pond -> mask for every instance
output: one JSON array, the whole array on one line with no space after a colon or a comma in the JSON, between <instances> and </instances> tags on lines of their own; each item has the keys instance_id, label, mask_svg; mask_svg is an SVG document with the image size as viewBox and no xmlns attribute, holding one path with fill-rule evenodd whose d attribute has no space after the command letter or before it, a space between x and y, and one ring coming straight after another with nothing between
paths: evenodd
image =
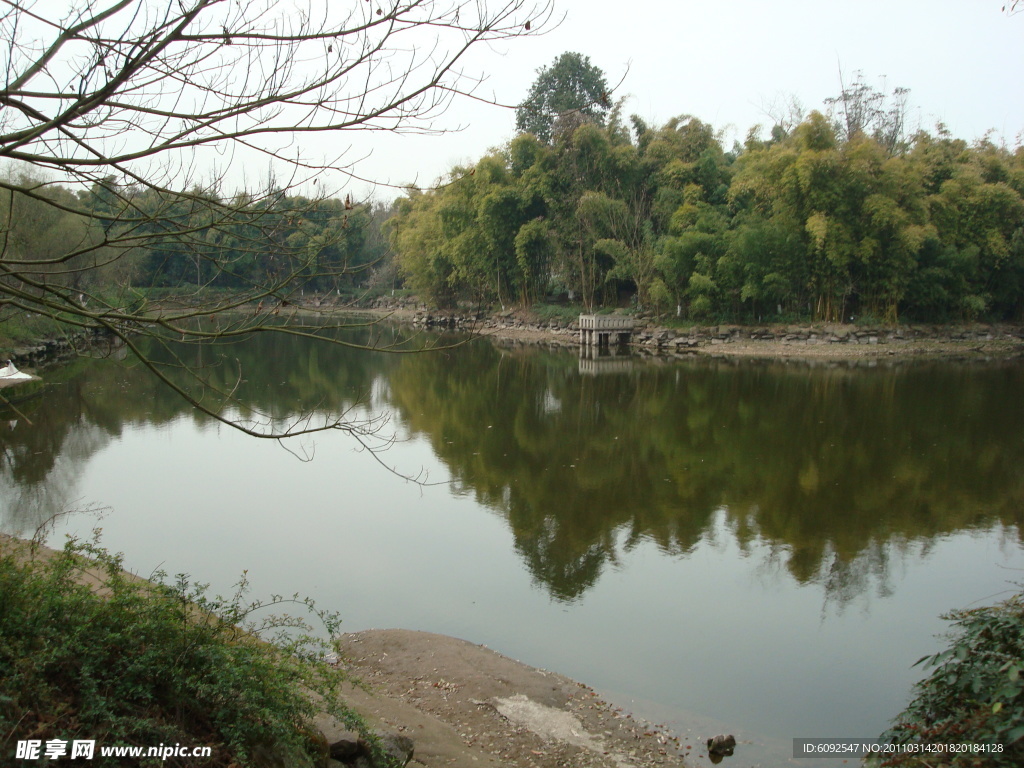
<instances>
[{"instance_id":1,"label":"pond","mask_svg":"<svg viewBox=\"0 0 1024 768\"><path fill-rule=\"evenodd\" d=\"M1024 364L1012 362L968 365L943 362L868 365L719 360L656 361L622 358L583 361L572 351L477 342L424 354L370 353L277 336L233 346L175 350L236 396L231 415L261 429L340 412L370 431L360 441L345 432L325 432L283 443L246 436L193 410L139 365L115 356L81 360L47 375L49 387L2 416L1 529L26 535L56 514L50 543L102 527L102 542L141 575L184 572L225 595L246 569L256 596L299 592L342 614L345 630L400 626L454 635L588 683L617 704L693 738L733 732L741 742L735 760L774 766L790 762L793 737L875 737L900 710L921 670L912 663L941 646L942 612L1003 599L1022 577L1024 504ZM216 408L216 395L183 380L193 395Z\"/></svg>"}]
</instances>

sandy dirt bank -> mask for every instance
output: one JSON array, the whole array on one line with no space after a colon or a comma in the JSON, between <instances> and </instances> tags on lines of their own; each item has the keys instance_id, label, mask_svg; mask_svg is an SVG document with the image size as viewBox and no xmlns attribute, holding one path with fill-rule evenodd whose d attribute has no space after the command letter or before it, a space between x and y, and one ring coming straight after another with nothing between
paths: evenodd
<instances>
[{"instance_id":1,"label":"sandy dirt bank","mask_svg":"<svg viewBox=\"0 0 1024 768\"><path fill-rule=\"evenodd\" d=\"M527 666L479 645L442 635L390 628L342 635L339 650L349 670L370 686L370 693L354 690L352 704L389 729L408 734L416 744L412 765L468 767L473 766L507 766L517 768L630 768L708 764L702 741L716 734L681 737L642 721L602 700L592 689L561 675Z\"/></svg>"}]
</instances>

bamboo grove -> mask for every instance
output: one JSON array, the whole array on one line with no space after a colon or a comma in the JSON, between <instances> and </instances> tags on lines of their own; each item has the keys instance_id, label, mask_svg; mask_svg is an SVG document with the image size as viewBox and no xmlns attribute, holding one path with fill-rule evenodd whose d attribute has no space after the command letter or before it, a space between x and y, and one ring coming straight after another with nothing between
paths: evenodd
<instances>
[{"instance_id":1,"label":"bamboo grove","mask_svg":"<svg viewBox=\"0 0 1024 768\"><path fill-rule=\"evenodd\" d=\"M57 289L67 301L126 306L148 289L218 289L285 303L335 293L353 299L403 286L434 306L526 306L561 296L589 311L623 305L691 321L769 322L794 320L904 322L1024 321L1024 149L955 138L943 127L903 136L901 88L890 99L858 81L821 110L777 123L766 136L757 126L727 151L713 126L686 115L654 128L606 103L603 76L574 54L593 86L578 98L604 100L593 109L569 109L521 122L531 127L471 165L455 167L434 190L411 190L390 204L300 195L284 189L256 196L221 194L215 187L175 192L103 179L86 188L56 183L27 163L2 168L0 224L6 261L20 265L17 274L4 280L12 297L0 311L38 311L36 296Z\"/></svg>"},{"instance_id":2,"label":"bamboo grove","mask_svg":"<svg viewBox=\"0 0 1024 768\"><path fill-rule=\"evenodd\" d=\"M1024 149L1009 150L985 138L972 144L954 137L943 127L903 137L904 89L882 95L859 80L821 110L775 126L766 139L757 127L727 152L713 126L687 115L658 127L647 126L639 117L624 120L621 103L598 114L564 113L555 119L548 142L524 132L470 166L452 168L447 183L430 192L412 192L398 201L392 239L402 272L413 291L441 306L467 302L529 305L562 294L587 308L628 305L693 320L756 322L786 319L960 322L980 320L1013 321L1024 319Z\"/></svg>"}]
</instances>

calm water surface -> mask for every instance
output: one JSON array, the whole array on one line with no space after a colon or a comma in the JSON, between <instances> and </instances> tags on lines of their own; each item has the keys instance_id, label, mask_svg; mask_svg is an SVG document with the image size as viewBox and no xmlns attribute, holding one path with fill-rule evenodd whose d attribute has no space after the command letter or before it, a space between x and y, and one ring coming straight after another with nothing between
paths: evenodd
<instances>
[{"instance_id":1,"label":"calm water surface","mask_svg":"<svg viewBox=\"0 0 1024 768\"><path fill-rule=\"evenodd\" d=\"M919 671L910 665L941 645L942 612L1007 596L1024 572L1021 526L1024 515L1024 365L931 363L865 367L701 360L671 362L580 361L574 353L476 343L429 355L368 354L269 338L234 347L184 351L229 388L243 374L233 414L254 424L285 424L304 411L350 410L351 418L387 417L379 432L399 440L375 457L346 434L328 433L285 444L254 439L192 413L139 367L116 359L84 360L48 375L50 386L19 409L3 416L0 526L26 535L59 510L104 507L103 517L79 513L61 519L50 541L102 527L103 541L137 572L186 572L224 594L246 569L256 595L301 592L342 613L346 630L397 626L456 635L592 684L614 701L694 739L731 731L742 741L734 765L789 763L792 737L876 736L902 707Z\"/></svg>"}]
</instances>

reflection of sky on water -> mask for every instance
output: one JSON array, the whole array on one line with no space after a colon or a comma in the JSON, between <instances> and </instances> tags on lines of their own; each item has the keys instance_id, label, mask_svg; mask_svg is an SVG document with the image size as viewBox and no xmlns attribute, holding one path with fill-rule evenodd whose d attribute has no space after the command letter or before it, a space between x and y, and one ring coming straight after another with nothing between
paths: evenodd
<instances>
[{"instance_id":1,"label":"reflection of sky on water","mask_svg":"<svg viewBox=\"0 0 1024 768\"><path fill-rule=\"evenodd\" d=\"M588 682L625 703L632 700L683 729L702 722L761 742L774 736L774 751L757 753L770 765L795 736L875 736L900 709L917 672L909 665L938 646L933 636L945 628L938 616L951 608L994 599L1007 582L1019 577L1024 560L1015 532L997 527L954 534L928 542L897 540L879 545L864 557L887 560L883 582L869 575L857 593L839 601L827 597L828 563L818 578L800 585L784 566L785 547L755 537L740 548L723 510L687 555L671 555L645 538L627 547L628 531L616 530L618 559L589 590L571 603L554 599L523 566L505 519L443 485L423 488L397 479L339 434L312 438L316 460L301 463L273 442L252 440L227 429L181 417L160 428L130 427L89 459L72 494L84 503L99 502L113 509L101 523L105 545L126 553L128 566L145 576L157 569L190 573L223 594L248 569L255 594L302 592L344 615L346 630L398 626L456 635ZM449 477L423 438L396 444L383 458L410 473L426 469L433 481ZM68 529L84 536L95 523L91 518L71 518L50 539L56 543Z\"/></svg>"},{"instance_id":2,"label":"reflection of sky on water","mask_svg":"<svg viewBox=\"0 0 1024 768\"><path fill-rule=\"evenodd\" d=\"M69 509L81 509L90 506L79 497L78 482L82 465L109 442L109 435L94 425L83 422L68 433L57 455L49 456L45 471L29 478L11 471L18 461L17 452L32 451L35 446L23 445L12 448L0 439L0 531L30 537L38 526ZM14 429L33 429L31 424L21 423Z\"/></svg>"}]
</instances>

